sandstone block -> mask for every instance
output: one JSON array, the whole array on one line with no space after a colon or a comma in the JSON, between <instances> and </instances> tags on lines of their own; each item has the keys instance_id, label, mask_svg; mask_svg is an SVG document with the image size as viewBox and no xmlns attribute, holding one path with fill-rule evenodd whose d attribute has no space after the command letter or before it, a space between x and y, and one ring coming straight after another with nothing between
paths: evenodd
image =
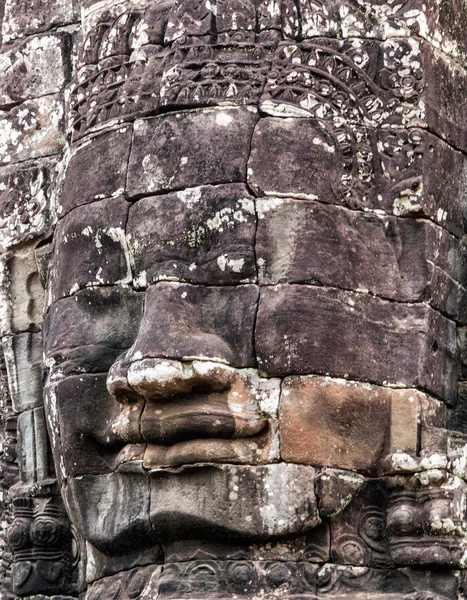
<instances>
[{"instance_id":1,"label":"sandstone block","mask_svg":"<svg viewBox=\"0 0 467 600\"><path fill-rule=\"evenodd\" d=\"M47 233L50 223L50 217L48 191L49 175L49 165L38 167L18 169L10 167L4 167L0 169L0 213L1 217L0 236L0 246L5 250L15 245L40 236Z\"/></svg>"},{"instance_id":2,"label":"sandstone block","mask_svg":"<svg viewBox=\"0 0 467 600\"><path fill-rule=\"evenodd\" d=\"M109 393L106 387L106 374L91 375L83 374L79 376L66 377L55 384L49 384L47 392L47 404L50 411L53 405L58 414L58 421L60 441L60 455L56 456L57 464L62 464L63 476L68 477L112 472L116 467L115 458L124 442L120 441L120 447L114 443L111 425L115 423L119 416L129 418L133 424L134 435L138 428L138 420L143 406L132 406L133 410L124 411L124 407L117 402Z\"/></svg>"},{"instance_id":3,"label":"sandstone block","mask_svg":"<svg viewBox=\"0 0 467 600\"><path fill-rule=\"evenodd\" d=\"M208 465L194 466L176 474L161 470L150 472L151 498L151 521L156 532L163 540L171 543L197 535L201 527L210 542L224 542L242 539L260 539L265 537L269 540L285 535L304 534L314 529L320 522L314 490L315 470L311 467L280 463L263 466L252 466ZM183 507L177 502L180 496L184 498ZM282 490L279 495L273 490Z\"/></svg>"},{"instance_id":4,"label":"sandstone block","mask_svg":"<svg viewBox=\"0 0 467 600\"><path fill-rule=\"evenodd\" d=\"M131 142L132 132L130 126L126 126L114 131L97 136L88 144L85 144L74 153L68 165L64 186L59 200L58 215L63 216L72 209L83 204L88 204L96 200L119 195L125 190L126 171Z\"/></svg>"},{"instance_id":5,"label":"sandstone block","mask_svg":"<svg viewBox=\"0 0 467 600\"><path fill-rule=\"evenodd\" d=\"M253 343L253 329L258 297L258 288L254 285L208 287L163 282L150 286L146 292L145 310L136 341L128 358L170 358L180 360L199 358L207 358L221 361L235 367L246 367L255 366Z\"/></svg>"},{"instance_id":6,"label":"sandstone block","mask_svg":"<svg viewBox=\"0 0 467 600\"><path fill-rule=\"evenodd\" d=\"M454 323L443 317L425 304L405 304L385 301L365 294L350 293L335 289L300 285L279 285L261 289L255 338L259 369L271 375L308 374L321 374L377 383L390 383L405 387L422 387L449 404L454 403L456 398L455 383L458 359L457 355Z\"/></svg>"},{"instance_id":7,"label":"sandstone block","mask_svg":"<svg viewBox=\"0 0 467 600\"><path fill-rule=\"evenodd\" d=\"M425 216L460 238L466 229L467 213L463 199L466 193L465 172L466 158L437 137L419 129L374 129L352 126L352 133L346 128L334 128L329 120L273 117L261 119L255 129L248 167L248 183L257 196L290 197L336 204L398 216ZM308 151L296 153L296 139L301 139Z\"/></svg>"},{"instance_id":8,"label":"sandstone block","mask_svg":"<svg viewBox=\"0 0 467 600\"><path fill-rule=\"evenodd\" d=\"M353 470L368 474L374 474L381 471L383 461L389 453L398 452L416 456L419 450L422 394L414 390L397 390L351 381L337 380L325 377L310 376L306 377L289 377L285 379L281 395L280 414L281 453L283 460L339 469Z\"/></svg>"},{"instance_id":9,"label":"sandstone block","mask_svg":"<svg viewBox=\"0 0 467 600\"><path fill-rule=\"evenodd\" d=\"M267 198L257 200L258 222L256 250L260 282L264 284L317 282L326 285L352 290L365 289L376 295L404 302L429 301L431 305L457 320L463 321L467 296L465 288L465 263L459 241L443 229L427 221L382 216L315 202L295 199Z\"/></svg>"},{"instance_id":10,"label":"sandstone block","mask_svg":"<svg viewBox=\"0 0 467 600\"><path fill-rule=\"evenodd\" d=\"M61 129L63 114L63 104L60 95L50 95L32 100L28 100L0 116L0 160L2 164L14 163L50 155L61 151L65 142Z\"/></svg>"},{"instance_id":11,"label":"sandstone block","mask_svg":"<svg viewBox=\"0 0 467 600\"><path fill-rule=\"evenodd\" d=\"M209 184L240 182L246 180L246 163L248 158L251 136L258 117L256 109L250 108L231 107L223 108L201 109L163 115L149 119L140 120L135 122L135 135L130 158L128 178L128 192L131 197L151 193L157 193ZM193 146L193 140L200 140L196 147Z\"/></svg>"},{"instance_id":12,"label":"sandstone block","mask_svg":"<svg viewBox=\"0 0 467 600\"><path fill-rule=\"evenodd\" d=\"M254 247L256 216L254 201L244 185L232 184L223 186L205 186L165 195L140 199L130 210L127 229L130 249L135 267L135 279L138 286L143 286L165 279L183 280L192 283L217 285L254 282L256 278Z\"/></svg>"},{"instance_id":13,"label":"sandstone block","mask_svg":"<svg viewBox=\"0 0 467 600\"><path fill-rule=\"evenodd\" d=\"M5 337L2 341L8 375L9 387L13 409L17 413L36 408L43 404L42 391L42 333L27 332L9 337Z\"/></svg>"},{"instance_id":14,"label":"sandstone block","mask_svg":"<svg viewBox=\"0 0 467 600\"><path fill-rule=\"evenodd\" d=\"M70 295L85 287L126 283L131 281L129 258L125 236L125 229L129 206L122 196L95 202L68 213L57 225L55 233L55 246L49 282L50 290L50 301L54 302L60 298ZM80 260L75 260L78 255Z\"/></svg>"},{"instance_id":15,"label":"sandstone block","mask_svg":"<svg viewBox=\"0 0 467 600\"><path fill-rule=\"evenodd\" d=\"M18 2L15 0L5 0L5 9L2 30L3 41L6 42L32 34L50 29L54 25L62 25L72 22L76 16L72 0L34 0L31 2L24 0Z\"/></svg>"},{"instance_id":16,"label":"sandstone block","mask_svg":"<svg viewBox=\"0 0 467 600\"><path fill-rule=\"evenodd\" d=\"M143 299L141 295L123 286L111 286L100 288L91 288L78 291L74 296L62 299L51 306L44 322L45 355L51 359L50 365L60 365L64 362L69 362L69 369L76 372L102 372L108 370L116 357L133 343L142 312Z\"/></svg>"},{"instance_id":17,"label":"sandstone block","mask_svg":"<svg viewBox=\"0 0 467 600\"><path fill-rule=\"evenodd\" d=\"M0 106L6 106L42 96L56 93L62 90L67 81L68 75L67 55L69 43L68 35L63 33L37 36L26 41L17 46L12 50L0 54L0 68L3 74L3 78L0 84Z\"/></svg>"},{"instance_id":18,"label":"sandstone block","mask_svg":"<svg viewBox=\"0 0 467 600\"><path fill-rule=\"evenodd\" d=\"M79 520L74 524L89 543L100 551L112 556L120 556L131 553L146 554L148 549L152 549L152 562L159 562L161 557L160 546L149 521L149 484L147 475L141 467L133 466L131 470L123 471L119 470L111 474L89 475L70 479L64 491L67 504Z\"/></svg>"}]
</instances>

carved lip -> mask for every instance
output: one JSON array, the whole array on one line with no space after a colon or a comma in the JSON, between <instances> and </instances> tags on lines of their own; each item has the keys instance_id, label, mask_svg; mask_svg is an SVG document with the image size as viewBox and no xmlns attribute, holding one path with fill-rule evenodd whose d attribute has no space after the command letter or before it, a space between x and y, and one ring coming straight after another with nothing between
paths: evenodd
<instances>
[{"instance_id":1,"label":"carved lip","mask_svg":"<svg viewBox=\"0 0 467 600\"><path fill-rule=\"evenodd\" d=\"M149 443L129 444L123 447L116 457L115 466L134 460L142 460L144 468L148 469L163 468L174 468L192 464L207 463L224 463L243 464L256 463L258 457L270 441L270 428L266 422L259 433L251 436L226 439L218 438L198 438L183 441L170 445L153 444Z\"/></svg>"},{"instance_id":2,"label":"carved lip","mask_svg":"<svg viewBox=\"0 0 467 600\"><path fill-rule=\"evenodd\" d=\"M114 421L105 440L108 445L120 446L117 463L140 458L144 447L144 458L145 466L172 466L210 461L219 462L238 461L239 456L252 453L248 449L252 444L256 447L269 429L267 419L256 412L243 406L234 411L223 401L207 401L201 402L197 398L176 399L178 401L147 402L137 410L126 407L127 413Z\"/></svg>"}]
</instances>

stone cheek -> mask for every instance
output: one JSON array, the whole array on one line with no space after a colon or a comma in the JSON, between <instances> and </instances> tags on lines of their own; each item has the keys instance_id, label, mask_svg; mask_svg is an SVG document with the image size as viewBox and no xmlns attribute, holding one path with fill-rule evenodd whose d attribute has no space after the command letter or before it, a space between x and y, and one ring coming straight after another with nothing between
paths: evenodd
<instances>
[{"instance_id":1,"label":"stone cheek","mask_svg":"<svg viewBox=\"0 0 467 600\"><path fill-rule=\"evenodd\" d=\"M420 386L426 388L449 404L455 403L454 383L457 371L455 325L427 306L389 302L367 295L308 285L279 285L261 289L255 337L259 368L269 375L284 376L292 373L301 374L313 373L408 387Z\"/></svg>"},{"instance_id":2,"label":"stone cheek","mask_svg":"<svg viewBox=\"0 0 467 600\"><path fill-rule=\"evenodd\" d=\"M422 406L422 396L413 390L396 390L354 382L315 376L303 377L289 377L285 379L282 390L280 412L281 456L286 461L352 470L374 475L382 472L386 456L395 452L406 453L416 458L419 448L419 434Z\"/></svg>"}]
</instances>

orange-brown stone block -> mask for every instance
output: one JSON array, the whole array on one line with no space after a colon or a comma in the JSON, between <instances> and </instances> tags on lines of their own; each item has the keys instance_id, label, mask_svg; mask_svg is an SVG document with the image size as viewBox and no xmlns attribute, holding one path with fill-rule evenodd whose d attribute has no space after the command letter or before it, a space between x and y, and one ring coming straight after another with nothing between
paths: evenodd
<instances>
[{"instance_id":1,"label":"orange-brown stone block","mask_svg":"<svg viewBox=\"0 0 467 600\"><path fill-rule=\"evenodd\" d=\"M392 454L407 455L414 458L420 453L419 442L423 407L427 400L425 395L413 389L394 389L352 381L315 376L297 377L285 378L281 395L280 416L281 456L285 461L359 471L372 474L381 471L384 458Z\"/></svg>"}]
</instances>

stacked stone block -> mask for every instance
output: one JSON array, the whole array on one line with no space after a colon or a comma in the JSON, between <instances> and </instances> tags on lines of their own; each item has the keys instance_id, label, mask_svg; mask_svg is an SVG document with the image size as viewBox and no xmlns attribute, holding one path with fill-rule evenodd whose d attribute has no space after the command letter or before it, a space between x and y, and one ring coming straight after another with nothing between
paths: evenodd
<instances>
[{"instance_id":1,"label":"stacked stone block","mask_svg":"<svg viewBox=\"0 0 467 600\"><path fill-rule=\"evenodd\" d=\"M64 105L62 91L68 80L74 29L57 20L33 33L16 19L2 29L8 44L18 28L26 36L4 54L8 69L3 120L8 263L12 312L3 342L12 354L10 385L23 441L38 450L31 468L25 456L21 469L28 484L53 474L48 461L40 387L38 339L43 328L46 373L45 410L58 481L87 558L86 580L78 587L89 599L282 597L287 598L418 598L420 589L430 597L454 599L463 594L466 542L465 328L467 323L465 246L467 171L465 8L456 3L309 1L203 3L180 0L148 4L84 3L79 61ZM44 316L28 320L39 292L15 293L19 281L34 290L51 252ZM57 67L46 79L15 75L41 66L32 50ZM53 248L35 246L52 232L47 181L55 185ZM70 136L60 178L52 173L65 145L64 114ZM33 385L22 389L21 365L37 367ZM203 523L203 540L182 536ZM204 421L216 409L216 423ZM178 417L186 426L170 425Z\"/></svg>"},{"instance_id":2,"label":"stacked stone block","mask_svg":"<svg viewBox=\"0 0 467 600\"><path fill-rule=\"evenodd\" d=\"M8 522L8 528L2 527L2 557L6 562L10 551L10 562L2 572L2 597L36 594L68 594L73 587L70 528L56 484L46 427L42 394L42 331L44 292L39 270L44 271L44 264L35 260L44 253L39 247L50 234L53 221L51 203L53 183L59 170L66 142L65 119L65 89L72 75L73 49L79 28L77 7L67 0L51 3L40 0L36 2L3 2L0 13L0 72L0 210L1 214L0 241L2 261L1 294L2 317L1 321L2 353L5 357L10 403L2 405L2 431L9 440L17 438L17 446L2 447L6 464L2 467L8 505L2 515L2 524ZM16 449L16 461L20 476L12 481L7 469L12 449Z\"/></svg>"}]
</instances>

